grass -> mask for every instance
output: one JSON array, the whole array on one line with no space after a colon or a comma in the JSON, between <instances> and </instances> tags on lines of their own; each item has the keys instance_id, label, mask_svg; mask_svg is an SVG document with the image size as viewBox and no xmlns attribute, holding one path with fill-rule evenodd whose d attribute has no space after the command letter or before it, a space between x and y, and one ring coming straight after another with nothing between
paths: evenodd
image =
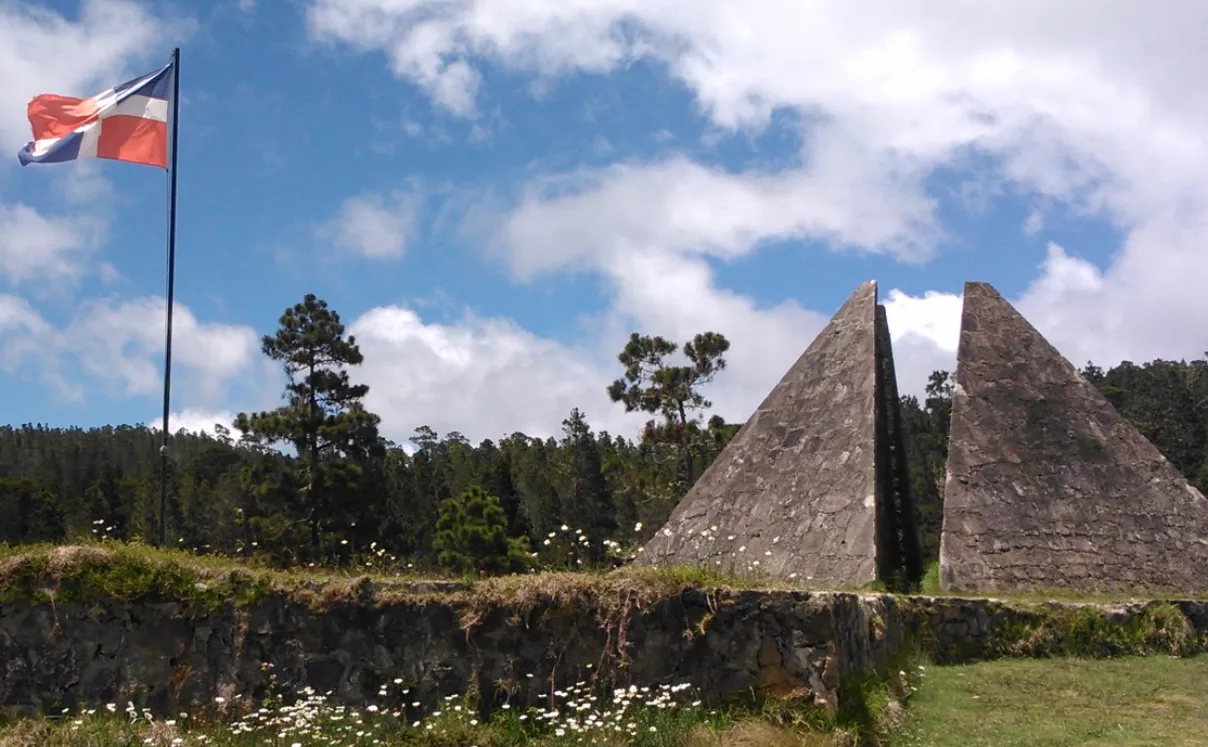
<instances>
[{"instance_id":1,"label":"grass","mask_svg":"<svg viewBox=\"0 0 1208 747\"><path fill-rule=\"evenodd\" d=\"M1152 656L1089 660L1075 658L1010 660L938 667L899 660L900 671L848 683L849 705L837 719L829 720L798 701L768 701L760 705L713 710L701 707L690 687L627 689L595 694L580 685L559 694L556 708L498 711L490 720L479 721L472 697L446 698L433 713L410 712L404 692L379 708L348 709L316 694L290 705L271 704L251 713L227 701L171 720L120 708L21 721L0 729L0 747L250 747L273 746L422 747L546 747L593 744L608 747L848 747L863 743L892 747L1031 747L1201 745L1208 730L1208 680L1205 659ZM910 692L903 708L896 698Z\"/></svg>"},{"instance_id":2,"label":"grass","mask_svg":"<svg viewBox=\"0 0 1208 747\"><path fill-rule=\"evenodd\" d=\"M227 599L246 602L269 592L292 593L314 602L339 601L343 594L356 595L360 586L372 584L374 595L384 599L400 595L476 596L494 599L559 592L578 594L590 588L613 592L622 587L644 588L654 592L673 593L685 587L784 590L795 588L789 584L758 578L730 578L704 569L627 567L611 571L545 571L484 579L356 568L313 568L277 569L244 560L219 556L199 556L186 551L156 549L139 543L108 542L67 545L0 545L0 601L69 601L104 596L127 601L152 597L208 605Z\"/></svg>"},{"instance_id":3,"label":"grass","mask_svg":"<svg viewBox=\"0 0 1208 747\"><path fill-rule=\"evenodd\" d=\"M697 568L627 566L614 570L545 571L482 579L469 576L416 571L405 562L366 566L276 568L250 558L238 558L151 547L140 543L107 541L60 545L0 545L0 601L63 601L100 595L130 601L152 595L210 606L232 599L247 602L272 591L295 594L316 605L361 593L367 583L382 600L403 595L439 595L489 598L518 597L534 594L577 594L593 589L609 593L637 587L656 593L675 593L685 588L779 591L826 591L852 593L881 593L872 588L826 588L749 572L735 577ZM1084 592L1065 590L994 593L951 593L940 590L936 565L929 565L918 594L962 598L988 598L1027 603L1054 601L1101 603L1130 602L1166 598L1170 595ZM1184 599L1208 598L1203 594L1187 594Z\"/></svg>"},{"instance_id":4,"label":"grass","mask_svg":"<svg viewBox=\"0 0 1208 747\"><path fill-rule=\"evenodd\" d=\"M628 688L597 695L583 685L559 693L556 706L523 711L504 708L487 721L479 719L472 697L449 698L429 714L413 714L404 698L392 706L347 708L312 693L296 703L241 712L236 705L223 701L200 713L159 720L130 706L125 712L115 704L83 713L20 721L0 729L0 747L249 747L266 745L374 747L533 747L575 745L669 747L843 747L855 742L836 724L819 724L816 714L802 702L780 701L756 709L706 710L688 687Z\"/></svg>"},{"instance_id":5,"label":"grass","mask_svg":"<svg viewBox=\"0 0 1208 747\"><path fill-rule=\"evenodd\" d=\"M1128 746L1151 745L1204 745L1208 740L1208 662L1202 657L1184 659L1160 656L1107 659L1042 659L1008 660L927 669L925 681L906 707L903 727L893 740L894 747L974 747L982 744L997 747L1040 747L1108 745Z\"/></svg>"}]
</instances>

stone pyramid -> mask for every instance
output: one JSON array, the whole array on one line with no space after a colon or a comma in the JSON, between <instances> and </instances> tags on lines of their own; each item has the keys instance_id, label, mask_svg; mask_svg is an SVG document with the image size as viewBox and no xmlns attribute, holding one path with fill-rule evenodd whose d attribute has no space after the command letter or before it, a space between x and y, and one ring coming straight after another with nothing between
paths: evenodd
<instances>
[{"instance_id":1,"label":"stone pyramid","mask_svg":"<svg viewBox=\"0 0 1208 747\"><path fill-rule=\"evenodd\" d=\"M695 566L730 573L753 572L820 585L857 586L876 580L917 579L921 573L918 539L902 447L897 394L888 332L875 281L868 281L854 292L677 506L664 527L641 550L635 564Z\"/></svg>"},{"instance_id":2,"label":"stone pyramid","mask_svg":"<svg viewBox=\"0 0 1208 747\"><path fill-rule=\"evenodd\" d=\"M940 560L941 584L947 590L972 591L1057 588L1181 592L1208 590L1208 502L1059 352L987 283L966 282L952 412Z\"/></svg>"}]
</instances>

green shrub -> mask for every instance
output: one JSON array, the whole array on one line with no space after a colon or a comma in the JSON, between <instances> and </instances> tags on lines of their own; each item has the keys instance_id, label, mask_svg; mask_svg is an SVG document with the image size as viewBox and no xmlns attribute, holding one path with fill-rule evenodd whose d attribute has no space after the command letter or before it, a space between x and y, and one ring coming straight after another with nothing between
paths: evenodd
<instances>
[{"instance_id":1,"label":"green shrub","mask_svg":"<svg viewBox=\"0 0 1208 747\"><path fill-rule=\"evenodd\" d=\"M434 545L439 554L439 561L442 565L461 572L479 571L494 574L522 571L531 565L527 538L507 537L507 517L498 499L488 494L480 486L473 486L460 495L443 501L440 505Z\"/></svg>"}]
</instances>

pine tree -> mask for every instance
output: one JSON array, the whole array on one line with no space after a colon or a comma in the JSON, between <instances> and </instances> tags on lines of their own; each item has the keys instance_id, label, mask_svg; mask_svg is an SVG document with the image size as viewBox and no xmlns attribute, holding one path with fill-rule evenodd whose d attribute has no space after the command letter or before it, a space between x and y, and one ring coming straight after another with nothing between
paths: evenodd
<instances>
[{"instance_id":1,"label":"pine tree","mask_svg":"<svg viewBox=\"0 0 1208 747\"><path fill-rule=\"evenodd\" d=\"M594 563L603 560L603 542L610 537L617 527L615 508L604 471L601 451L583 413L576 407L563 422L564 436L561 446L565 462L564 486L562 493L563 516L589 538L589 557Z\"/></svg>"},{"instance_id":2,"label":"pine tree","mask_svg":"<svg viewBox=\"0 0 1208 747\"><path fill-rule=\"evenodd\" d=\"M241 413L234 423L244 439L258 445L289 443L296 449L301 488L298 495L300 513L309 527L311 551L318 551L322 525L333 518L332 491L354 484L362 470L356 462L380 450L379 418L365 409L362 401L368 391L368 385L350 383L346 367L362 364L363 357L352 335L345 339L340 316L312 293L280 316L280 328L275 335L263 337L262 352L282 364L288 379L285 405L269 412Z\"/></svg>"},{"instance_id":3,"label":"pine tree","mask_svg":"<svg viewBox=\"0 0 1208 747\"><path fill-rule=\"evenodd\" d=\"M680 349L676 343L659 336L645 336L633 333L617 360L626 368L623 377L614 381L607 389L612 401L624 404L626 412L640 411L662 416L662 423L648 422L643 438L648 444L673 446L676 471L675 494L682 496L699 475L694 458L708 447L709 435L702 430L700 412L713 406L698 390L727 366L724 356L730 346L729 341L718 332L699 333L681 349L689 365L672 365L665 359Z\"/></svg>"},{"instance_id":4,"label":"pine tree","mask_svg":"<svg viewBox=\"0 0 1208 747\"><path fill-rule=\"evenodd\" d=\"M497 498L488 494L480 486L474 486L457 496L441 502L434 544L441 566L458 571L481 571L489 573L520 572L529 565L529 546L527 538L512 538L507 536L507 518Z\"/></svg>"}]
</instances>

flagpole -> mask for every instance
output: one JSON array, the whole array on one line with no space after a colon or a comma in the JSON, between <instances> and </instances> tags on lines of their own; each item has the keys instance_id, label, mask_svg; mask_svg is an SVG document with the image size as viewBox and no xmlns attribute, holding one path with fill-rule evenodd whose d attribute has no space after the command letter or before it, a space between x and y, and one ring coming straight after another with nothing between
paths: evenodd
<instances>
[{"instance_id":1,"label":"flagpole","mask_svg":"<svg viewBox=\"0 0 1208 747\"><path fill-rule=\"evenodd\" d=\"M172 74L173 80L171 122L171 145L169 179L169 193L167 255L166 331L163 402L162 444L160 449L161 473L159 546L166 547L166 516L168 469L168 446L170 401L172 337L174 293L177 183L177 161L179 94L179 70L180 48L174 48L171 57Z\"/></svg>"}]
</instances>

